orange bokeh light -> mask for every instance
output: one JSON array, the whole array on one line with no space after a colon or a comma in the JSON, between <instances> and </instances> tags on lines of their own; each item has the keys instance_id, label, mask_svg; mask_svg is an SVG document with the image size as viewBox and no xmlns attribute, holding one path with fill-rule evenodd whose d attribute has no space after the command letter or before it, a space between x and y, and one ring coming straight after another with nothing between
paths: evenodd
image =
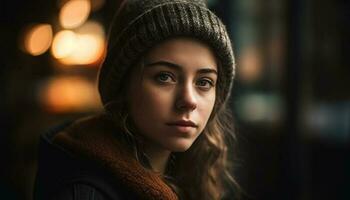
<instances>
[{"instance_id":1,"label":"orange bokeh light","mask_svg":"<svg viewBox=\"0 0 350 200\"><path fill-rule=\"evenodd\" d=\"M52 41L53 33L51 25L47 24L39 24L30 28L25 37L24 44L25 50L30 54L34 56L40 55L44 53L48 50L50 46Z\"/></svg>"},{"instance_id":2,"label":"orange bokeh light","mask_svg":"<svg viewBox=\"0 0 350 200\"><path fill-rule=\"evenodd\" d=\"M40 100L43 104L46 110L57 113L78 112L87 112L93 110L97 110L101 108L97 91L96 92L95 84L81 77L56 77L49 80L40 92Z\"/></svg>"},{"instance_id":3,"label":"orange bokeh light","mask_svg":"<svg viewBox=\"0 0 350 200\"><path fill-rule=\"evenodd\" d=\"M263 62L261 53L257 47L246 47L248 48L244 49L239 57L238 64L239 65L238 70L239 76L242 81L249 82L253 82L261 78L262 74L263 66Z\"/></svg>"},{"instance_id":4,"label":"orange bokeh light","mask_svg":"<svg viewBox=\"0 0 350 200\"><path fill-rule=\"evenodd\" d=\"M59 14L59 20L62 27L69 29L75 28L83 24L87 19L90 13L91 9L91 5L89 0L72 0L67 2L66 2L61 9L60 13Z\"/></svg>"}]
</instances>

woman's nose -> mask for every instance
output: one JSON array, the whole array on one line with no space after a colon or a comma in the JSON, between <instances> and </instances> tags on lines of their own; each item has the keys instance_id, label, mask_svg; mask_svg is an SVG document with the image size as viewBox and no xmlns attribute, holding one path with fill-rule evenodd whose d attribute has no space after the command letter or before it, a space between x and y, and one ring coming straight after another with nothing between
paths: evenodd
<instances>
[{"instance_id":1,"label":"woman's nose","mask_svg":"<svg viewBox=\"0 0 350 200\"><path fill-rule=\"evenodd\" d=\"M197 101L195 93L195 90L191 84L185 84L187 85L183 85L183 87L179 88L179 92L178 92L176 101L176 105L175 105L178 110L185 111L192 111L196 109L197 107Z\"/></svg>"}]
</instances>

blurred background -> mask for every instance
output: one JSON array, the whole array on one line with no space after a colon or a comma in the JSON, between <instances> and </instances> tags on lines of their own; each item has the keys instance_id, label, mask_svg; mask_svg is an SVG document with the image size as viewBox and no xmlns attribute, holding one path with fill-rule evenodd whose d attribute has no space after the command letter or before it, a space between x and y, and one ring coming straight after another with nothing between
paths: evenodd
<instances>
[{"instance_id":1,"label":"blurred background","mask_svg":"<svg viewBox=\"0 0 350 200\"><path fill-rule=\"evenodd\" d=\"M236 176L246 193L244 199L271 200L307 200L350 199L350 68L348 59L350 26L349 1L343 0L211 0L207 3L226 24L232 38L237 62L237 77L230 102L236 118L235 123L238 136L238 145L234 153L240 155L236 160ZM0 199L16 200L21 199L30 200L35 176L39 135L51 127L64 121L100 111L101 107L96 87L96 76L105 51L106 35L110 22L118 4L118 0L1 0L0 5L0 124L0 174Z\"/></svg>"}]
</instances>

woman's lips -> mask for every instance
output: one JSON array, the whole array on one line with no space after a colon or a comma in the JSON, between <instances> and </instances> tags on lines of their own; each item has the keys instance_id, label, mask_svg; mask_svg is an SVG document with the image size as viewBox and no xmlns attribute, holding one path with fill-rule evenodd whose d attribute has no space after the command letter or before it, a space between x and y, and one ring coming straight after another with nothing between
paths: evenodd
<instances>
[{"instance_id":1,"label":"woman's lips","mask_svg":"<svg viewBox=\"0 0 350 200\"><path fill-rule=\"evenodd\" d=\"M198 127L194 122L190 121L180 120L182 121L179 121L167 123L167 125L174 128L179 132L181 132L185 133L189 132L193 129Z\"/></svg>"},{"instance_id":2,"label":"woman's lips","mask_svg":"<svg viewBox=\"0 0 350 200\"><path fill-rule=\"evenodd\" d=\"M180 126L187 127L191 127L195 128L198 127L195 123L189 120L188 121L184 120L180 120L178 121L167 123L167 125L172 126Z\"/></svg>"}]
</instances>

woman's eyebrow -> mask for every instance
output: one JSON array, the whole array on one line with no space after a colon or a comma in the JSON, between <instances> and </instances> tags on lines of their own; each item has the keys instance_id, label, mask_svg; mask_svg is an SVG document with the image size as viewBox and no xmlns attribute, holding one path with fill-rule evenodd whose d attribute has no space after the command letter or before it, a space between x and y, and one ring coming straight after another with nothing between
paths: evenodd
<instances>
[{"instance_id":1,"label":"woman's eyebrow","mask_svg":"<svg viewBox=\"0 0 350 200\"><path fill-rule=\"evenodd\" d=\"M216 70L212 68L201 68L203 69L199 69L198 72L198 73L202 74L209 73L213 73L217 75L218 74L217 70Z\"/></svg>"},{"instance_id":2,"label":"woman's eyebrow","mask_svg":"<svg viewBox=\"0 0 350 200\"><path fill-rule=\"evenodd\" d=\"M179 65L171 62L160 60L162 61L159 61L148 63L145 64L145 67L149 67L158 65L162 66L166 66L174 69L180 71L182 70L182 67Z\"/></svg>"},{"instance_id":3,"label":"woman's eyebrow","mask_svg":"<svg viewBox=\"0 0 350 200\"><path fill-rule=\"evenodd\" d=\"M182 66L168 61L160 60L162 61L150 62L152 63L146 63L144 66L146 67L157 66L166 66L174 69L178 71L182 71ZM209 73L213 73L217 75L218 74L216 70L212 68L202 68L198 70L197 73L202 74Z\"/></svg>"}]
</instances>

